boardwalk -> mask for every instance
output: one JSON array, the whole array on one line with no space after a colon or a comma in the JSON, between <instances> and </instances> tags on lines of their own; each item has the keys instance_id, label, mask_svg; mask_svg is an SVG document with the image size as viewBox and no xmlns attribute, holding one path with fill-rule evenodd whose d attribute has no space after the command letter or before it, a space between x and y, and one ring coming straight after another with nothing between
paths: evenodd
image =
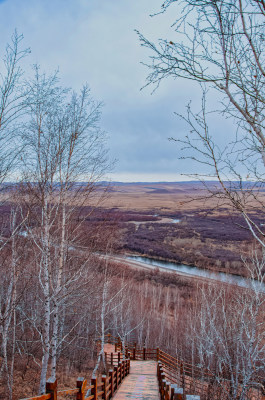
<instances>
[{"instance_id":1,"label":"boardwalk","mask_svg":"<svg viewBox=\"0 0 265 400\"><path fill-rule=\"evenodd\" d=\"M125 379L119 388L118 392L115 394L114 399L117 400L133 399L152 400L159 400L158 383L156 373L157 363L154 361L131 361L131 368L130 373Z\"/></svg>"}]
</instances>

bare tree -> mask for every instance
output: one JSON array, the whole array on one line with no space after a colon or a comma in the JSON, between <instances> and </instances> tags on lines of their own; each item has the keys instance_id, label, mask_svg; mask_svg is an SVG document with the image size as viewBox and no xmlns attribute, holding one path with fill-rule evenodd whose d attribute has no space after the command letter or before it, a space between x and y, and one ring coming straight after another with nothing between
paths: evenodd
<instances>
[{"instance_id":1,"label":"bare tree","mask_svg":"<svg viewBox=\"0 0 265 400\"><path fill-rule=\"evenodd\" d=\"M28 82L27 88L28 122L23 133L23 141L25 149L24 163L23 198L31 223L27 223L26 228L27 237L34 243L36 264L39 271L39 283L43 298L43 327L38 330L41 338L43 353L40 386L40 393L44 393L49 360L51 356L51 375L55 378L58 349L61 343L59 338L60 310L67 304L67 300L85 284L83 278L91 260L91 252L80 253L84 238L82 225L96 203L90 204L92 195L96 190L97 202L103 196L98 194L97 182L107 167L106 152L104 148L104 133L98 127L101 104L92 100L88 87L84 86L79 95L59 86L57 74L49 76L40 73L39 67L35 67L35 79Z\"/></svg>"},{"instance_id":2,"label":"bare tree","mask_svg":"<svg viewBox=\"0 0 265 400\"><path fill-rule=\"evenodd\" d=\"M15 178L18 161L18 157L22 148L18 135L21 125L21 120L25 113L25 94L23 90L23 70L21 66L22 60L29 52L29 49L23 49L21 45L23 37L15 31L11 39L11 43L7 44L0 68L0 189L3 193L7 186L7 180ZM0 297L0 368L0 379L3 374L7 384L8 399L12 399L14 360L16 337L16 308L19 297L17 290L18 277L20 276L20 261L21 254L19 254L18 235L21 222L18 217L19 211L19 206L7 206L8 211L1 214L0 235L0 264L1 274ZM6 196L1 198L1 203L7 200Z\"/></svg>"},{"instance_id":3,"label":"bare tree","mask_svg":"<svg viewBox=\"0 0 265 400\"><path fill-rule=\"evenodd\" d=\"M107 248L108 250L107 254L99 260L101 262L103 270L100 275L100 282L98 284L100 290L97 295L98 303L97 310L98 318L96 318L97 332L100 338L100 350L99 350L96 363L92 373L94 378L102 362L104 371L106 371L105 348L105 335L112 330L116 330L117 328L115 316L120 315L122 304L125 298L127 299L127 287L128 283L121 279L113 277L109 271L109 267L111 263L111 250L113 246L113 237L109 239Z\"/></svg>"},{"instance_id":4,"label":"bare tree","mask_svg":"<svg viewBox=\"0 0 265 400\"><path fill-rule=\"evenodd\" d=\"M264 85L265 27L264 29L265 3L259 0L237 0L233 1L223 0L167 0L162 5L159 13L164 13L171 9L177 16L173 27L172 38L161 40L156 45L139 33L141 44L151 50L151 61L148 65L150 72L146 83L158 86L162 79L167 78L191 80L199 84L202 90L202 107L198 112L192 111L191 104L187 108L187 114L181 116L190 126L184 137L173 138L182 145L181 157L188 158L203 164L207 167L202 174L195 175L205 181L205 174L220 182L210 194L226 201L240 212L255 239L264 247L264 231L252 215L258 210L263 210L264 205L260 193L264 183L264 166L265 162L264 149L265 142L264 135L265 100ZM213 116L213 111L219 115L215 118L230 118L237 124L227 143L219 144L214 134L214 128L209 121ZM210 109L206 101L207 97L213 98L215 91L219 99L219 109Z\"/></svg>"},{"instance_id":5,"label":"bare tree","mask_svg":"<svg viewBox=\"0 0 265 400\"><path fill-rule=\"evenodd\" d=\"M188 104L186 114L176 114L187 123L188 129L183 136L173 138L180 146L181 157L190 159L203 165L203 173L193 174L204 183L208 191L208 197L217 199L217 204L225 204L240 213L245 222L244 228L249 229L258 249L250 262L243 261L247 270L251 264L252 285L255 279L260 282L264 282L264 265L265 235L262 220L264 216L264 195L265 138L264 134L265 100L264 84L265 74L264 64L265 60L265 2L258 0L166 0L157 14L174 11L176 16L172 32L172 37L160 40L158 44L153 43L138 32L141 44L151 51L151 62L147 64L150 73L147 79L147 85L154 84L157 89L162 79L168 78L192 80L202 91L202 101L197 112ZM192 343L192 352L199 357L201 365L214 371L216 380L229 379L230 387L222 386L227 390L226 397L231 398L245 398L249 385L264 363L264 324L262 318L264 311L264 292L255 286L250 289L240 289L229 292L228 288L211 288L207 294L203 292L199 302L197 312L200 316L199 322L193 318L196 343ZM218 123L223 119L230 118L234 124L228 140L220 140L216 137L213 116ZM211 99L218 97L220 103L211 107ZM209 177L217 181L215 186L206 184Z\"/></svg>"},{"instance_id":6,"label":"bare tree","mask_svg":"<svg viewBox=\"0 0 265 400\"><path fill-rule=\"evenodd\" d=\"M256 143L256 148L262 155L265 143L263 132L264 110L264 81L265 73L263 64L265 48L264 41L264 28L265 6L264 2L259 0L237 0L232 2L225 0L216 1L212 0L166 0L162 6L162 13L172 6L176 6L175 11L178 16L173 26L175 30L172 40L160 40L158 47L149 41L140 34L141 44L151 49L155 55L150 56L153 63L149 65L151 72L148 78L148 83L159 83L164 77L183 78L190 79L200 83L205 83L223 94L225 104L222 110L228 115L232 115Z\"/></svg>"},{"instance_id":7,"label":"bare tree","mask_svg":"<svg viewBox=\"0 0 265 400\"><path fill-rule=\"evenodd\" d=\"M130 336L133 335L142 328L147 317L147 312L143 312L143 311L139 305L139 298L141 295L141 293L137 293L135 289L135 282L128 280L121 277L121 287L123 290L118 291L113 301L113 306L111 312L112 327L110 326L117 337L121 340L122 346L123 358L125 359L126 342L129 342Z\"/></svg>"},{"instance_id":8,"label":"bare tree","mask_svg":"<svg viewBox=\"0 0 265 400\"><path fill-rule=\"evenodd\" d=\"M21 60L29 53L29 49L25 49L21 48L21 43L24 37L15 31L12 37L11 43L7 45L1 68L0 79L0 183L2 184L10 175L11 171L14 173L16 159L21 149L19 142L16 138L18 138L18 134L20 118L25 113L25 94L23 90L23 83L22 79L23 75L23 71L21 67Z\"/></svg>"},{"instance_id":9,"label":"bare tree","mask_svg":"<svg viewBox=\"0 0 265 400\"><path fill-rule=\"evenodd\" d=\"M249 288L238 288L228 285L205 284L198 288L199 294L196 300L196 305L190 327L190 332L188 336L192 342L198 366L205 371L209 370L213 374L210 384L212 395L214 390L221 390L224 398L235 399L245 399L248 395L248 391L253 385L258 386L264 370L265 354L264 340L265 334L265 326L263 317L265 304L263 267L264 257L261 263L255 253L250 260L245 260L246 266L251 273L250 277L259 277L258 281L249 280ZM207 380L206 374L203 379Z\"/></svg>"},{"instance_id":10,"label":"bare tree","mask_svg":"<svg viewBox=\"0 0 265 400\"><path fill-rule=\"evenodd\" d=\"M1 346L0 350L1 354L0 369L0 380L3 376L7 384L7 391L9 399L13 399L12 398L14 363L16 336L16 309L21 293L18 292L17 287L18 280L21 276L21 266L20 268L21 250L19 243L18 237L15 233L18 224L17 219L17 215L19 211L19 206L16 210L11 209L10 214L6 218L10 223L9 230L11 233L11 237L5 237L3 245L0 249L0 253L1 261L0 265L1 275L0 298L0 342Z\"/></svg>"}]
</instances>

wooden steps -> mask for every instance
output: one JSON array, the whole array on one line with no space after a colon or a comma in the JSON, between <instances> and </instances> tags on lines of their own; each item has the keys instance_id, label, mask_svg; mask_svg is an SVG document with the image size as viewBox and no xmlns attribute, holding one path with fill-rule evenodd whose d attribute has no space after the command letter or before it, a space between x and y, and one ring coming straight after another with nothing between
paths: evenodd
<instances>
[{"instance_id":1,"label":"wooden steps","mask_svg":"<svg viewBox=\"0 0 265 400\"><path fill-rule=\"evenodd\" d=\"M115 394L114 399L117 400L133 399L154 400L159 400L160 398L158 389L157 372L157 363L154 361L131 361L131 366L130 373L125 379L119 388L118 392Z\"/></svg>"}]
</instances>

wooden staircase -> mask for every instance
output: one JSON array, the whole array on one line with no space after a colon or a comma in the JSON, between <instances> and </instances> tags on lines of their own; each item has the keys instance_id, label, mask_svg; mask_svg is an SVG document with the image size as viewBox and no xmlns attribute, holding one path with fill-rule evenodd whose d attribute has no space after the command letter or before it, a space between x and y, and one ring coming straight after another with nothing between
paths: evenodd
<instances>
[{"instance_id":1,"label":"wooden staircase","mask_svg":"<svg viewBox=\"0 0 265 400\"><path fill-rule=\"evenodd\" d=\"M106 363L108 367L108 373L105 375L99 375L91 380L89 386L84 378L78 378L76 388L63 390L57 390L57 381L48 380L46 387L46 394L25 399L23 400L59 400L63 399L90 400L107 400L111 399L120 400L126 399L157 400L218 400L220 399L229 400L228 390L230 384L227 380L218 385L218 391L213 391L213 381L214 375L209 371L204 371L200 368L184 362L166 353L159 348L153 349L152 348L140 347L135 343L126 343L125 348L123 348L121 340L108 334L105 339L105 344L104 346ZM258 382L255 388L250 387L245 398L247 400L265 400L264 386Z\"/></svg>"}]
</instances>

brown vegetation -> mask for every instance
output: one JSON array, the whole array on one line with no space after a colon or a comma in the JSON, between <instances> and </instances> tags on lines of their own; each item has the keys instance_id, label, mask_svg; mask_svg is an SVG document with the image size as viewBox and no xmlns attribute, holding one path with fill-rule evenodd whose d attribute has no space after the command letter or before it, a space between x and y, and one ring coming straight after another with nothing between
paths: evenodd
<instances>
[{"instance_id":1,"label":"brown vegetation","mask_svg":"<svg viewBox=\"0 0 265 400\"><path fill-rule=\"evenodd\" d=\"M92 217L87 219L87 227L95 221L101 221L108 224L118 223L122 237L121 251L192 265L202 268L242 275L247 275L242 260L242 255L248 255L255 247L254 241L245 221L226 204L218 205L217 198L205 199L206 193L202 185L195 183L170 183L154 184L117 184L112 191L112 196L104 201L104 208L99 209ZM263 224L262 217L255 208L253 203L252 218L261 228Z\"/></svg>"}]
</instances>

